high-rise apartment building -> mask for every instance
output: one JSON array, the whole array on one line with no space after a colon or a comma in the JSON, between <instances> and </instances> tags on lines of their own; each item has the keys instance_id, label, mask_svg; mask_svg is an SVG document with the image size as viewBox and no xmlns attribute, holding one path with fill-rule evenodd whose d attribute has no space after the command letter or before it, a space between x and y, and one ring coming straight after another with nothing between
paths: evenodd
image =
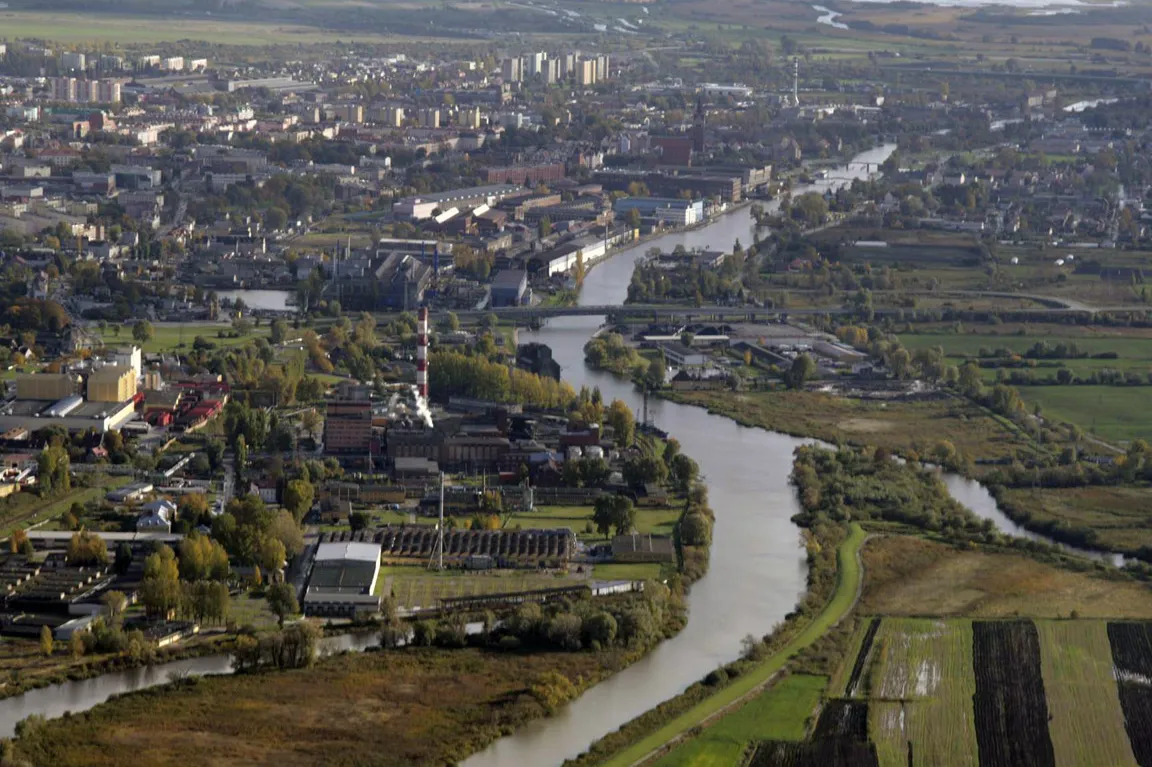
<instances>
[{"instance_id":1,"label":"high-rise apartment building","mask_svg":"<svg viewBox=\"0 0 1152 767\"><path fill-rule=\"evenodd\" d=\"M523 79L523 71L522 60L518 57L511 57L503 61L502 68L502 76L505 82L512 83L520 83Z\"/></svg>"}]
</instances>

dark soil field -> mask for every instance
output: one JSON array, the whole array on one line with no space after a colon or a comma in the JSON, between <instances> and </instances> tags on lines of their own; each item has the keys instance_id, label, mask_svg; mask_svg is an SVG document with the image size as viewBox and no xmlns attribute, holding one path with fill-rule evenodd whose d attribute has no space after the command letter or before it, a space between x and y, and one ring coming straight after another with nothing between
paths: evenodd
<instances>
[{"instance_id":1,"label":"dark soil field","mask_svg":"<svg viewBox=\"0 0 1152 767\"><path fill-rule=\"evenodd\" d=\"M859 652L854 663L853 668L845 689L845 694L849 697L853 696L860 682L865 663L869 655L876 635L880 626L881 618L875 617L871 620Z\"/></svg>"},{"instance_id":2,"label":"dark soil field","mask_svg":"<svg viewBox=\"0 0 1152 767\"><path fill-rule=\"evenodd\" d=\"M1032 621L973 622L973 657L976 676L976 693L974 699L976 730L981 765L991 767L1055 767L1055 757L1048 729L1049 718L1041 672L1039 635Z\"/></svg>"},{"instance_id":3,"label":"dark soil field","mask_svg":"<svg viewBox=\"0 0 1152 767\"><path fill-rule=\"evenodd\" d=\"M1140 765L1152 764L1152 637L1148 623L1109 623L1107 627L1121 704L1132 751Z\"/></svg>"},{"instance_id":4,"label":"dark soil field","mask_svg":"<svg viewBox=\"0 0 1152 767\"><path fill-rule=\"evenodd\" d=\"M846 739L864 742L868 740L867 722L868 718L868 703L842 700L833 700L826 704L817 722L812 740Z\"/></svg>"}]
</instances>

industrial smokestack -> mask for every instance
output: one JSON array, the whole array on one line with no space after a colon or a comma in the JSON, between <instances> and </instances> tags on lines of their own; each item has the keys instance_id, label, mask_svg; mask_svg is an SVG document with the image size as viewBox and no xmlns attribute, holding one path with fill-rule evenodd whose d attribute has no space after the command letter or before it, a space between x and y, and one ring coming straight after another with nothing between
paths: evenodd
<instances>
[{"instance_id":1,"label":"industrial smokestack","mask_svg":"<svg viewBox=\"0 0 1152 767\"><path fill-rule=\"evenodd\" d=\"M420 307L418 315L418 325L416 387L419 395L426 403L429 394L428 381L428 316L428 307Z\"/></svg>"},{"instance_id":2,"label":"industrial smokestack","mask_svg":"<svg viewBox=\"0 0 1152 767\"><path fill-rule=\"evenodd\" d=\"M798 85L799 63L798 57L793 57L793 105L795 107L799 107Z\"/></svg>"}]
</instances>

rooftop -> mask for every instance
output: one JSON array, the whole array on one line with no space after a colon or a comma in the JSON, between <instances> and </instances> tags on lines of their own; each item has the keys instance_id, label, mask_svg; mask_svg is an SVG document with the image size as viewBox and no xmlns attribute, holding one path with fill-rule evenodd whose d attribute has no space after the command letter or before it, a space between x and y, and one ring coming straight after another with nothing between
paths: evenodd
<instances>
[{"instance_id":1,"label":"rooftop","mask_svg":"<svg viewBox=\"0 0 1152 767\"><path fill-rule=\"evenodd\" d=\"M315 561L353 560L368 562L378 562L381 552L381 546L374 544L357 542L319 543L315 557Z\"/></svg>"}]
</instances>

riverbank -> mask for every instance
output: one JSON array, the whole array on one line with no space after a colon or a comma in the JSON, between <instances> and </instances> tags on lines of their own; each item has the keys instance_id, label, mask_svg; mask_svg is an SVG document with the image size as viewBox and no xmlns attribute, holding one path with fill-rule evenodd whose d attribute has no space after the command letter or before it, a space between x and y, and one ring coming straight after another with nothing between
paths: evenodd
<instances>
[{"instance_id":1,"label":"riverbank","mask_svg":"<svg viewBox=\"0 0 1152 767\"><path fill-rule=\"evenodd\" d=\"M917 401L868 401L809 391L778 390L751 392L714 391L678 392L666 389L657 392L657 396L682 404L705 408L708 412L731 419L743 426L760 428L808 439L818 439L825 442L877 446L914 460L930 458L945 439L960 456L990 461L1015 458L1019 453L1034 453L1033 445L981 407L959 397L947 396L937 400ZM947 467L965 474L977 474L974 459L970 468L963 459Z\"/></svg>"},{"instance_id":2,"label":"riverbank","mask_svg":"<svg viewBox=\"0 0 1152 767\"><path fill-rule=\"evenodd\" d=\"M177 646L155 650L149 657L135 657L120 653L74 658L63 648L57 648L56 655L46 658L42 656L38 643L30 642L19 643L5 642L0 656L0 667L6 675L0 682L0 701L64 683L94 679L108 674L156 666L179 661L205 657L229 652L234 644L235 635L198 636ZM65 657L66 661L61 665L55 659Z\"/></svg>"},{"instance_id":3,"label":"riverbank","mask_svg":"<svg viewBox=\"0 0 1152 767\"><path fill-rule=\"evenodd\" d=\"M836 577L835 586L820 612L810 619L799 610L766 640L769 646L784 642L766 658L757 662L716 692L716 672L681 695L662 704L656 710L625 725L617 732L602 739L580 758L570 761L570 765L602 764L606 767L628 767L639 762L647 762L676 745L689 730L709 724L745 703L774 681L787 662L812 644L843 619L852 609L861 594L862 576L859 555L867 536L860 524L853 524L835 551ZM666 724L653 731L652 726L665 719ZM724 679L732 672L726 668ZM630 744L621 749L621 742Z\"/></svg>"},{"instance_id":4,"label":"riverbank","mask_svg":"<svg viewBox=\"0 0 1152 767\"><path fill-rule=\"evenodd\" d=\"M131 743L132 761L144 764L170 763L194 747L197 761L210 764L359 764L385 765L452 763L532 719L542 717L617 669L626 652L521 654L472 649L446 651L415 648L322 658L310 669L189 679L116 698L85 713L48 722L36 721L23 729L17 744L18 754L32 763L68 767L124 764L126 743Z\"/></svg>"}]
</instances>

